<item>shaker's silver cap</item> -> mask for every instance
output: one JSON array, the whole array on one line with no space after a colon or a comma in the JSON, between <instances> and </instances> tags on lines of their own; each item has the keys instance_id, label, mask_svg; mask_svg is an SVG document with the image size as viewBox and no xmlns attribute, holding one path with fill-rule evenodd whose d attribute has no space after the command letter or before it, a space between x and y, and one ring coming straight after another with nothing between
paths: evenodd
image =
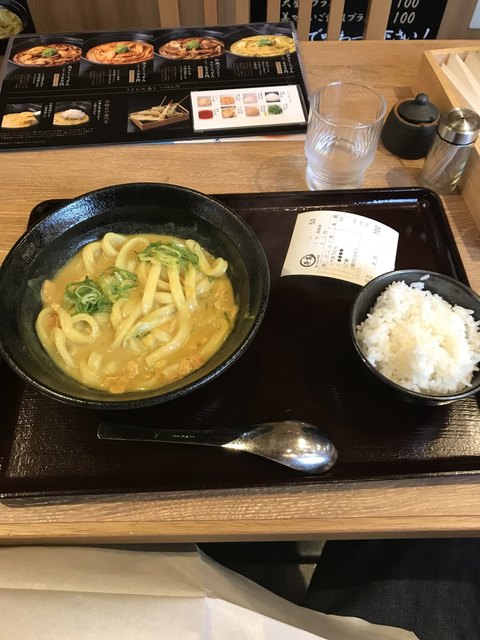
<instances>
[{"instance_id":1,"label":"shaker's silver cap","mask_svg":"<svg viewBox=\"0 0 480 640\"><path fill-rule=\"evenodd\" d=\"M480 115L469 109L456 107L441 115L439 123L437 127L438 133L445 141L459 145L466 145L475 141L478 136L480 129Z\"/></svg>"}]
</instances>

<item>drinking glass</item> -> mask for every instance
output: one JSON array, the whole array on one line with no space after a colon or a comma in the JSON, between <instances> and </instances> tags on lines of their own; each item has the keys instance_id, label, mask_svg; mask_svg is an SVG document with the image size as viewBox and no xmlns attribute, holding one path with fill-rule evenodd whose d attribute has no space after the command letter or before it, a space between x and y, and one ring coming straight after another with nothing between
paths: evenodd
<instances>
[{"instance_id":1,"label":"drinking glass","mask_svg":"<svg viewBox=\"0 0 480 640\"><path fill-rule=\"evenodd\" d=\"M366 170L374 159L386 109L386 102L380 94L370 87L351 82L334 82L317 89L311 99L305 146L307 160L306 183L311 190L357 188L362 184Z\"/></svg>"}]
</instances>

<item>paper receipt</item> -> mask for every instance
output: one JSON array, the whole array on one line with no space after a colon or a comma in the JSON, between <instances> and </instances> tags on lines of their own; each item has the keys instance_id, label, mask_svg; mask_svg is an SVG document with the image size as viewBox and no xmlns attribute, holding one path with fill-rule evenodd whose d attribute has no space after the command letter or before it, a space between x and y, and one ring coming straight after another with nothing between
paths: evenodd
<instances>
[{"instance_id":1,"label":"paper receipt","mask_svg":"<svg viewBox=\"0 0 480 640\"><path fill-rule=\"evenodd\" d=\"M281 275L313 275L334 278L364 285L377 276L394 269L399 235L397 231L379 222L360 215L339 211L319 210L303 212L298 215Z\"/></svg>"}]
</instances>

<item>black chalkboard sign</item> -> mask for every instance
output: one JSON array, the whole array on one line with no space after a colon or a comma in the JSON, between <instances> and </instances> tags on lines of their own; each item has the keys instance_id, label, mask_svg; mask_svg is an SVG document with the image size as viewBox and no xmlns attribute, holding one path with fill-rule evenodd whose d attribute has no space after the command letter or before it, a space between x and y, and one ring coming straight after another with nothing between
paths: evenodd
<instances>
[{"instance_id":1,"label":"black chalkboard sign","mask_svg":"<svg viewBox=\"0 0 480 640\"><path fill-rule=\"evenodd\" d=\"M386 33L386 39L435 39L443 16L447 0L393 0Z\"/></svg>"},{"instance_id":2,"label":"black chalkboard sign","mask_svg":"<svg viewBox=\"0 0 480 640\"><path fill-rule=\"evenodd\" d=\"M385 39L435 39L443 16L447 0L392 0L391 10L385 35ZM342 40L359 40L363 39L363 34L368 6L368 0L346 0L340 38ZM315 0L313 4L310 31L310 40L326 40L330 0ZM281 20L297 20L298 0L281 0ZM252 19L264 21L266 8L264 0L251 0Z\"/></svg>"}]
</instances>

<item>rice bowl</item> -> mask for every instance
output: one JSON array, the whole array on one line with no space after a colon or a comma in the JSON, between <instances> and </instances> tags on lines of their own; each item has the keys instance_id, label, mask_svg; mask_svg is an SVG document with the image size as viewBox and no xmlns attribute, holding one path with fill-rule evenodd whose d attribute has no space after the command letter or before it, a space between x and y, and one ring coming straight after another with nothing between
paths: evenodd
<instances>
[{"instance_id":1,"label":"rice bowl","mask_svg":"<svg viewBox=\"0 0 480 640\"><path fill-rule=\"evenodd\" d=\"M387 378L413 391L438 395L453 393L469 387L480 356L480 336L477 322L472 318L473 311L457 305L452 306L440 296L414 284L408 285L403 281L395 281L380 295L368 316L357 328L357 336L361 348L370 362Z\"/></svg>"},{"instance_id":2,"label":"rice bowl","mask_svg":"<svg viewBox=\"0 0 480 640\"><path fill-rule=\"evenodd\" d=\"M358 355L371 374L402 399L427 404L444 404L473 394L480 389L480 376L477 364L480 360L480 334L479 330L480 298L469 288L456 280L440 274L417 270L407 270L383 274L366 285L358 294L352 308L350 331Z\"/></svg>"}]
</instances>

